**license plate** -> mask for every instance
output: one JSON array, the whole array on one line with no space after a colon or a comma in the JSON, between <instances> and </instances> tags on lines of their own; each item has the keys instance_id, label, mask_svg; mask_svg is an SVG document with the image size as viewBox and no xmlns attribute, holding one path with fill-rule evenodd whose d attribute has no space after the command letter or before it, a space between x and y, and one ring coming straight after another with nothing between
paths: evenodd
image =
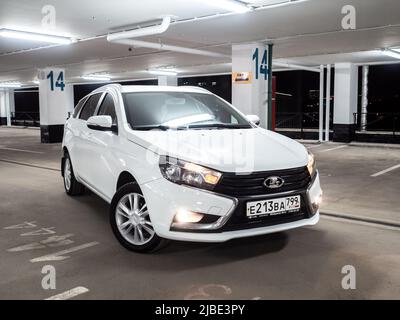
<instances>
[{"instance_id":1,"label":"license plate","mask_svg":"<svg viewBox=\"0 0 400 320\"><path fill-rule=\"evenodd\" d=\"M286 197L282 198L265 200L250 202L247 203L247 208L246 213L249 218L268 215L269 216L274 216L287 213L296 212L300 210L301 204L301 198L299 195L297 196Z\"/></svg>"}]
</instances>

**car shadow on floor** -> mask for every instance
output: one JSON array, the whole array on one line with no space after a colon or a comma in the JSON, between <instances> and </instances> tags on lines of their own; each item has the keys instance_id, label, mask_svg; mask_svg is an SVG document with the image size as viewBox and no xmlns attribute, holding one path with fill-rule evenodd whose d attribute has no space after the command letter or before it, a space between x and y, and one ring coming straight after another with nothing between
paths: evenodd
<instances>
[{"instance_id":1,"label":"car shadow on floor","mask_svg":"<svg viewBox=\"0 0 400 320\"><path fill-rule=\"evenodd\" d=\"M194 261L193 255L208 257L207 260L215 261L216 264L232 261L243 260L280 251L284 249L289 241L289 233L285 232L236 239L221 243L206 243L196 242L174 241L167 241L167 244L157 251L146 255L144 260L152 260L151 256L156 258L177 257L182 258L187 255L193 257L189 260ZM86 191L83 196L76 197L72 198L83 208L85 212L89 212L108 226L109 214L108 216L109 205L90 191ZM122 252L129 252L121 247ZM135 256L137 254L131 253Z\"/></svg>"},{"instance_id":2,"label":"car shadow on floor","mask_svg":"<svg viewBox=\"0 0 400 320\"><path fill-rule=\"evenodd\" d=\"M279 233L276 233L258 236L236 239L220 243L198 243L194 242L172 241L164 248L155 254L166 254L190 252L194 250L204 250L211 254L217 254L222 257L237 259L245 259L256 256L279 251L285 248L289 240L289 235L283 231Z\"/></svg>"}]
</instances>

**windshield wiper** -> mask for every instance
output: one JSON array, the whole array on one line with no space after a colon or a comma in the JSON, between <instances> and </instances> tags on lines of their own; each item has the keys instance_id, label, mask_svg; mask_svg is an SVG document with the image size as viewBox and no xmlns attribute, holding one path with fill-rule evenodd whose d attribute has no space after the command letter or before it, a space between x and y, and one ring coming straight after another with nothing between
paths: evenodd
<instances>
[{"instance_id":1,"label":"windshield wiper","mask_svg":"<svg viewBox=\"0 0 400 320\"><path fill-rule=\"evenodd\" d=\"M134 130L144 131L157 129L160 130L165 131L171 129L171 127L170 126L162 125L142 125L138 126L131 126L131 129Z\"/></svg>"},{"instance_id":2,"label":"windshield wiper","mask_svg":"<svg viewBox=\"0 0 400 320\"><path fill-rule=\"evenodd\" d=\"M248 124L235 124L217 123L212 123L208 124L196 124L179 127L177 128L180 129L184 129L182 128L189 129L204 129L202 128L209 129L215 128L220 129L227 129L225 128L232 129L245 129L252 128L252 126Z\"/></svg>"},{"instance_id":3,"label":"windshield wiper","mask_svg":"<svg viewBox=\"0 0 400 320\"><path fill-rule=\"evenodd\" d=\"M213 128L220 129L247 129L252 128L252 126L248 124L235 124L215 123L211 123L209 124L190 124L176 127L174 126L170 126L159 124L161 125L146 125L132 126L131 129L140 131L159 130L165 131L170 130L177 130L200 129L215 129Z\"/></svg>"}]
</instances>

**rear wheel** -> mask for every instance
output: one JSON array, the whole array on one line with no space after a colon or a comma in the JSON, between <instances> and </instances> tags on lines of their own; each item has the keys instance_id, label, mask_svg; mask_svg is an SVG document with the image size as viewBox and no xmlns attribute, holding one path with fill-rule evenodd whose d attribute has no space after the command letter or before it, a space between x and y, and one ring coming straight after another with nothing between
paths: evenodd
<instances>
[{"instance_id":1,"label":"rear wheel","mask_svg":"<svg viewBox=\"0 0 400 320\"><path fill-rule=\"evenodd\" d=\"M66 193L71 196L79 195L84 193L84 186L77 181L75 177L70 158L68 154L66 154L65 157L64 161L63 174L64 185Z\"/></svg>"},{"instance_id":2,"label":"rear wheel","mask_svg":"<svg viewBox=\"0 0 400 320\"><path fill-rule=\"evenodd\" d=\"M110 209L110 221L113 232L117 239L125 248L129 250L143 253L153 251L161 247L164 242L164 240L155 233L150 217L145 199L140 189L136 183L129 183L120 188L115 195L112 201Z\"/></svg>"}]
</instances>

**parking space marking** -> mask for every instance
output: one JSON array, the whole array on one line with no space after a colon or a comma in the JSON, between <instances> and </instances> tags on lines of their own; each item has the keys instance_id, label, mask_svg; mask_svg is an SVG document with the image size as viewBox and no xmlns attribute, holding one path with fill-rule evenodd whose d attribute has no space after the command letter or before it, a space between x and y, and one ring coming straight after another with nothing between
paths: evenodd
<instances>
[{"instance_id":1,"label":"parking space marking","mask_svg":"<svg viewBox=\"0 0 400 320\"><path fill-rule=\"evenodd\" d=\"M36 222L37 221L32 221L28 222L25 222L21 224L14 225L6 227L3 228L6 230L23 229L35 228L37 227Z\"/></svg>"},{"instance_id":2,"label":"parking space marking","mask_svg":"<svg viewBox=\"0 0 400 320\"><path fill-rule=\"evenodd\" d=\"M20 149L4 147L0 147L0 150L14 151L21 152L36 154L42 154L45 152L34 151L30 150Z\"/></svg>"},{"instance_id":3,"label":"parking space marking","mask_svg":"<svg viewBox=\"0 0 400 320\"><path fill-rule=\"evenodd\" d=\"M73 243L75 241L68 239L74 236L74 234L64 234L66 235L58 236L56 235L48 237L48 238L39 242L35 242L8 249L9 252L18 252L31 250L42 249L48 247L52 248L53 247L57 247L69 245Z\"/></svg>"},{"instance_id":4,"label":"parking space marking","mask_svg":"<svg viewBox=\"0 0 400 320\"><path fill-rule=\"evenodd\" d=\"M318 144L320 145L312 145L310 146L306 145L307 149L313 149L321 147L323 144Z\"/></svg>"},{"instance_id":5,"label":"parking space marking","mask_svg":"<svg viewBox=\"0 0 400 320\"><path fill-rule=\"evenodd\" d=\"M371 175L371 177L377 177L381 175L385 174L389 172L397 169L400 168L400 164L396 165L381 171Z\"/></svg>"},{"instance_id":6,"label":"parking space marking","mask_svg":"<svg viewBox=\"0 0 400 320\"><path fill-rule=\"evenodd\" d=\"M322 153L336 150L348 147L347 145L342 145L340 146L328 149L323 150L316 153Z\"/></svg>"},{"instance_id":7,"label":"parking space marking","mask_svg":"<svg viewBox=\"0 0 400 320\"><path fill-rule=\"evenodd\" d=\"M380 223L376 223L368 221L356 220L345 217L334 216L328 215L321 213L321 218L327 220L335 221L340 222L344 222L348 224L352 224L370 227L377 228L385 230L398 231L400 231L400 227L399 227L392 225L387 225Z\"/></svg>"},{"instance_id":8,"label":"parking space marking","mask_svg":"<svg viewBox=\"0 0 400 320\"><path fill-rule=\"evenodd\" d=\"M89 289L88 289L84 287L77 287L72 289L56 295L50 297L45 299L46 300L67 300L75 297L82 294L89 292Z\"/></svg>"},{"instance_id":9,"label":"parking space marking","mask_svg":"<svg viewBox=\"0 0 400 320\"><path fill-rule=\"evenodd\" d=\"M81 250L94 246L99 244L99 242L91 242L85 244L67 249L51 254L46 255L36 258L30 260L30 262L34 263L38 262L59 261L61 261L69 258L70 257L65 255L67 254Z\"/></svg>"},{"instance_id":10,"label":"parking space marking","mask_svg":"<svg viewBox=\"0 0 400 320\"><path fill-rule=\"evenodd\" d=\"M36 168L53 171L59 172L62 170L58 169L44 166L34 164L21 162L8 159L0 159L1 163L2 162L13 164L30 167L35 168Z\"/></svg>"},{"instance_id":11,"label":"parking space marking","mask_svg":"<svg viewBox=\"0 0 400 320\"><path fill-rule=\"evenodd\" d=\"M33 231L21 234L20 236L22 237L29 236L38 236L45 235L54 234L57 232L53 230L56 227L50 227L48 228L42 228L38 230Z\"/></svg>"}]
</instances>

